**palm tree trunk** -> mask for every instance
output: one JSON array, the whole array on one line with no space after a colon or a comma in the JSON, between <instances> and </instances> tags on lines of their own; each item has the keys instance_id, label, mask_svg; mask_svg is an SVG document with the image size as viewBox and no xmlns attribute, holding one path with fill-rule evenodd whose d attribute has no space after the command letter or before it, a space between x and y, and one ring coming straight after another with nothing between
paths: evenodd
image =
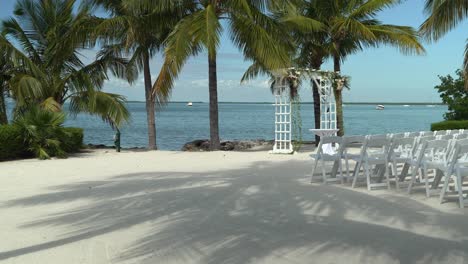
<instances>
[{"instance_id":1,"label":"palm tree trunk","mask_svg":"<svg viewBox=\"0 0 468 264\"><path fill-rule=\"evenodd\" d=\"M321 117L320 108L320 97L318 87L316 83L312 79L313 100L314 118L315 128L318 129L320 128L320 115ZM321 66L323 60L320 58L313 58L312 64L312 68L318 70L320 70ZM321 138L317 135L315 135L315 143L317 147Z\"/></svg>"},{"instance_id":2,"label":"palm tree trunk","mask_svg":"<svg viewBox=\"0 0 468 264\"><path fill-rule=\"evenodd\" d=\"M339 130L337 134L339 135L337 136L343 136L344 134L344 124L343 109L342 94L342 90L340 90L334 89L334 93L336 102L336 107L337 123L337 127ZM340 72L341 70L341 66L340 57L336 55L334 55L334 71L336 72Z\"/></svg>"},{"instance_id":3,"label":"palm tree trunk","mask_svg":"<svg viewBox=\"0 0 468 264\"><path fill-rule=\"evenodd\" d=\"M0 83L0 125L8 124L8 121L6 108L5 93L3 84Z\"/></svg>"},{"instance_id":4,"label":"palm tree trunk","mask_svg":"<svg viewBox=\"0 0 468 264\"><path fill-rule=\"evenodd\" d=\"M156 136L155 103L154 97L152 94L152 85L150 68L149 59L149 55L146 51L143 56L144 69L143 70L144 74L144 78L146 106L147 117L148 135L148 149L153 150L157 149L156 140Z\"/></svg>"},{"instance_id":5,"label":"palm tree trunk","mask_svg":"<svg viewBox=\"0 0 468 264\"><path fill-rule=\"evenodd\" d=\"M217 69L216 54L212 55L212 56L208 55L209 71L209 108L210 130L210 144L211 150L216 150L220 149L219 129L218 110L218 105L217 82Z\"/></svg>"}]
</instances>

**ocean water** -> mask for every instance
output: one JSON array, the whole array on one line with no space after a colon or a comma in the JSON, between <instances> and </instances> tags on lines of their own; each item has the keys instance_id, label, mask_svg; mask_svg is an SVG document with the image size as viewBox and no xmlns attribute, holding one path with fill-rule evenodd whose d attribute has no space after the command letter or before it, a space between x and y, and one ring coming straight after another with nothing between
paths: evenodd
<instances>
[{"instance_id":1,"label":"ocean water","mask_svg":"<svg viewBox=\"0 0 468 264\"><path fill-rule=\"evenodd\" d=\"M415 105L408 107L401 105L387 105L384 111L376 111L374 105L353 105L344 105L345 131L346 135L377 134L399 132L429 130L431 123L442 120L447 107L439 105L430 107L425 105ZM209 137L209 116L207 103L196 103L191 107L187 107L185 103L170 103L165 108L158 111L156 116L157 132L157 143L159 148L165 150L179 150L187 142L197 139L205 139ZM222 140L247 139L274 139L274 106L270 104L232 103L220 103L219 107L220 127L220 135ZM127 103L132 115L131 123L121 129L122 147L144 147L147 143L146 112L144 103ZM79 115L75 118L69 117L66 123L67 126L83 127L85 131L85 143L113 145L114 131L106 124L102 122L99 118L87 115ZM313 134L308 130L314 127L313 104L302 104L301 109L303 140L313 140ZM9 105L10 110L13 105Z\"/></svg>"}]
</instances>

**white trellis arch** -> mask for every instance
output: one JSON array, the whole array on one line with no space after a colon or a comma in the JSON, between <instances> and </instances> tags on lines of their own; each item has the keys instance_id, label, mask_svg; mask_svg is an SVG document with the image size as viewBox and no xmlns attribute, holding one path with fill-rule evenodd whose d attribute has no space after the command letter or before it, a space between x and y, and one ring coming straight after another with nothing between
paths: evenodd
<instances>
[{"instance_id":1,"label":"white trellis arch","mask_svg":"<svg viewBox=\"0 0 468 264\"><path fill-rule=\"evenodd\" d=\"M279 154L289 154L293 152L292 137L291 109L291 104L289 96L287 92L288 90L287 84L282 77L278 76L273 84L273 87L275 99L275 141L272 153Z\"/></svg>"},{"instance_id":2,"label":"white trellis arch","mask_svg":"<svg viewBox=\"0 0 468 264\"><path fill-rule=\"evenodd\" d=\"M336 102L334 94L334 85L339 86L336 88L341 89L348 78L340 76L339 72L318 71L314 70L289 68L290 69L282 69L271 72L273 76L273 88L275 99L275 143L271 153L291 153L294 151L292 143L292 135L291 104L289 90L289 81L296 81L302 76L310 80L317 85L320 96L320 128L309 129L318 136L329 136L334 135L338 132L337 125L337 121Z\"/></svg>"},{"instance_id":3,"label":"white trellis arch","mask_svg":"<svg viewBox=\"0 0 468 264\"><path fill-rule=\"evenodd\" d=\"M336 103L333 89L333 85L332 81L330 77L317 74L313 74L312 77L313 82L317 85L320 97L320 129L327 130L333 130L337 129Z\"/></svg>"}]
</instances>

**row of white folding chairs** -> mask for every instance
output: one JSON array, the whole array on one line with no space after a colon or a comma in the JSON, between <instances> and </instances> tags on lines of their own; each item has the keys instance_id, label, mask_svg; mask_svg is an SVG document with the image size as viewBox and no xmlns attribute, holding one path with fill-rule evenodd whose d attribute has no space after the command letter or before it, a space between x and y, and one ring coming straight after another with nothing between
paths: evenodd
<instances>
[{"instance_id":1,"label":"row of white folding chairs","mask_svg":"<svg viewBox=\"0 0 468 264\"><path fill-rule=\"evenodd\" d=\"M333 137L323 137L314 156L315 162L312 173L312 181L314 177L314 173L319 161L322 161L322 179L324 183L348 179L351 177L349 171L349 160L357 162L352 177L352 187L356 186L361 166L363 170L368 190L378 187L385 187L390 188L390 180L394 181L398 190L405 181L408 170L411 170L411 177L408 183L408 194L417 183L424 184L426 188L426 195L430 196L433 190L429 186L430 181L427 171L431 169L439 169L446 175L444 183L450 180L452 170L449 165L449 157L455 149L455 142L468 137L468 133L459 130L455 131L419 132L396 134L365 136ZM335 165L331 175L340 173L340 177L328 177L324 167L326 161L333 161ZM326 153L322 150L328 144L336 144L335 153ZM356 143L361 144L360 153L350 153L349 148ZM343 158L346 166L346 177L343 176L342 162ZM397 166L400 162L404 165L402 171L398 174ZM460 173L463 164L456 159ZM458 189L460 199L463 201L462 190ZM457 184L461 181L462 173L457 177ZM446 191L445 188L441 193L441 202ZM374 173L371 173L371 166L375 166ZM391 169L391 176L388 170L389 164ZM437 179L433 176L432 180ZM376 177L378 182L374 181Z\"/></svg>"}]
</instances>

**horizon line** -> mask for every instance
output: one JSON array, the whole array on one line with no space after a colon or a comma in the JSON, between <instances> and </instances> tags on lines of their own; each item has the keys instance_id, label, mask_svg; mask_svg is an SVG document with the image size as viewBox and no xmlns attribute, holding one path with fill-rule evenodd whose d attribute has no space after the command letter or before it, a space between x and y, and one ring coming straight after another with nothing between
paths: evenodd
<instances>
[{"instance_id":1,"label":"horizon line","mask_svg":"<svg viewBox=\"0 0 468 264\"><path fill-rule=\"evenodd\" d=\"M343 102L344 105L349 104L351 105L356 104L372 104L372 105L376 104L399 105L445 105L444 103L440 102L390 102L376 101L374 102L365 101L361 102ZM248 101L250 102L240 101L220 101L219 104L271 104L275 102L271 102L261 101L256 102ZM187 103L189 102L201 104L207 104L210 102L200 101L171 101L167 103ZM130 100L126 102L129 103L145 103L145 101L134 100ZM303 104L313 104L313 101L305 101L299 103Z\"/></svg>"}]
</instances>

